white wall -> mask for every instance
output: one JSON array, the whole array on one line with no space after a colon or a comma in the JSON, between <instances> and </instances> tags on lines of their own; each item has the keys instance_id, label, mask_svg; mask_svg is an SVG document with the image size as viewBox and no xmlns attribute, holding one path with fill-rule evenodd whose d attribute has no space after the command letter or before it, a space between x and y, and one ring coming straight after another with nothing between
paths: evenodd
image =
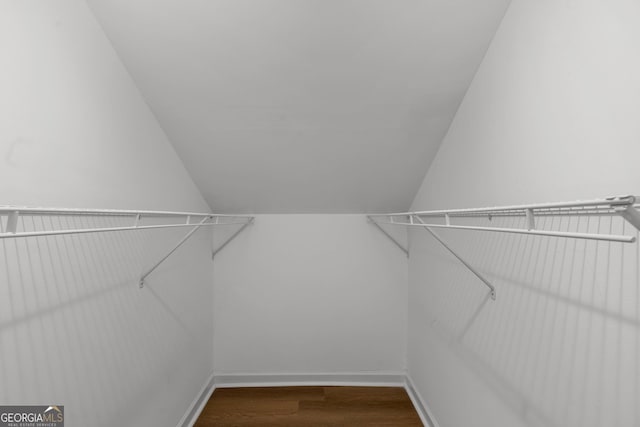
<instances>
[{"instance_id":1,"label":"white wall","mask_svg":"<svg viewBox=\"0 0 640 427\"><path fill-rule=\"evenodd\" d=\"M210 255L211 235L207 231L199 232L149 279L148 286L141 291L136 285L140 272L178 240L184 231L161 231L4 240L0 243L0 404L63 404L68 425L115 426L175 426L212 371L212 275ZM207 211L207 206L84 2L78 0L38 1L4 1L0 5L0 97L0 204L39 206L183 210ZM44 218L56 227L80 225L83 220L75 217L62 220ZM27 217L22 224L28 229L42 224ZM90 218L85 223L98 225L107 223Z\"/></svg>"},{"instance_id":2,"label":"white wall","mask_svg":"<svg viewBox=\"0 0 640 427\"><path fill-rule=\"evenodd\" d=\"M215 309L214 365L216 374L306 374L399 373L405 369L407 282L407 257L361 215L260 215L253 224L217 255L214 265ZM215 240L223 240L224 236L216 236Z\"/></svg>"},{"instance_id":3,"label":"white wall","mask_svg":"<svg viewBox=\"0 0 640 427\"><path fill-rule=\"evenodd\" d=\"M402 0L339 0L256 0L174 1L87 0L210 204L221 212L302 213L353 213L407 210L510 0Z\"/></svg>"},{"instance_id":4,"label":"white wall","mask_svg":"<svg viewBox=\"0 0 640 427\"><path fill-rule=\"evenodd\" d=\"M640 426L640 319L639 255L638 244L628 245L453 231L440 234L495 283L498 300L485 302L486 288L420 229L411 233L409 332L409 373L442 426ZM582 199L621 194L640 194L640 119L640 2L627 0L539 1L513 1L414 202L413 209L468 207ZM540 225L552 229L637 233L617 219L544 220ZM506 219L503 224L518 225L516 220Z\"/></svg>"}]
</instances>

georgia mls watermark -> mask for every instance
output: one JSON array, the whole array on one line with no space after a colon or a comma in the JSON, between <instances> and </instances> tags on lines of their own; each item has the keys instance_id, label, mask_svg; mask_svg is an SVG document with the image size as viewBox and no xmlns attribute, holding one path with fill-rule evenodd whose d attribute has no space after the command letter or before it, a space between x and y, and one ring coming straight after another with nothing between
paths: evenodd
<instances>
[{"instance_id":1,"label":"georgia mls watermark","mask_svg":"<svg viewBox=\"0 0 640 427\"><path fill-rule=\"evenodd\" d=\"M42 406L0 406L0 427L64 427L64 406L60 405Z\"/></svg>"}]
</instances>

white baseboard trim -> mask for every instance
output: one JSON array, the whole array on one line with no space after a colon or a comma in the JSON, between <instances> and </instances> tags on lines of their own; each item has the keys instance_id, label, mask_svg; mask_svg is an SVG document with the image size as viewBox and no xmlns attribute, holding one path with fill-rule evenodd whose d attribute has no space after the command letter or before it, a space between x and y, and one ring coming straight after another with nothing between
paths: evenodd
<instances>
[{"instance_id":1,"label":"white baseboard trim","mask_svg":"<svg viewBox=\"0 0 640 427\"><path fill-rule=\"evenodd\" d=\"M432 412L415 387L410 377L403 372L390 372L388 373L324 373L302 374L248 374L244 373L212 374L204 385L200 393L194 400L178 425L178 427L192 427L195 423L215 389L220 388L249 387L317 386L348 386L389 387L404 387L423 424L428 427L440 427Z\"/></svg>"},{"instance_id":2,"label":"white baseboard trim","mask_svg":"<svg viewBox=\"0 0 640 427\"><path fill-rule=\"evenodd\" d=\"M305 374L301 373L291 374L247 374L243 373L235 374L218 374L214 376L214 383L216 388L246 387L304 386L404 386L405 380L405 374L402 372L393 372L389 373L319 373Z\"/></svg>"},{"instance_id":3,"label":"white baseboard trim","mask_svg":"<svg viewBox=\"0 0 640 427\"><path fill-rule=\"evenodd\" d=\"M440 427L439 423L434 416L432 412L422 397L419 392L415 387L413 382L410 377L406 374L404 388L406 389L407 393L420 417L423 424L428 427Z\"/></svg>"},{"instance_id":4,"label":"white baseboard trim","mask_svg":"<svg viewBox=\"0 0 640 427\"><path fill-rule=\"evenodd\" d=\"M195 423L215 389L214 379L214 375L212 372L208 379L203 386L199 394L195 398L185 414L176 427L192 427Z\"/></svg>"}]
</instances>

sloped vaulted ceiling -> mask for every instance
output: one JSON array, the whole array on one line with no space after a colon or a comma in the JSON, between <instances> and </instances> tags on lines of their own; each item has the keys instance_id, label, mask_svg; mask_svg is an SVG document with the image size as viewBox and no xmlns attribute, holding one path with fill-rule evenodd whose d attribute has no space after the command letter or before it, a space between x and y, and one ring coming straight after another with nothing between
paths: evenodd
<instances>
[{"instance_id":1,"label":"sloped vaulted ceiling","mask_svg":"<svg viewBox=\"0 0 640 427\"><path fill-rule=\"evenodd\" d=\"M504 13L509 0L88 0L88 3L205 197L216 212L288 213L329 212L335 213L407 210Z\"/></svg>"}]
</instances>

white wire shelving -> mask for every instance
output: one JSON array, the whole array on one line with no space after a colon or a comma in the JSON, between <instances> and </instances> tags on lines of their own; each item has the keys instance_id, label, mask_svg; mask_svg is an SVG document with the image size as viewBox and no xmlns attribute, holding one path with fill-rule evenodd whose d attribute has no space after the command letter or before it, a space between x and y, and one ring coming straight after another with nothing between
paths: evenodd
<instances>
[{"instance_id":1,"label":"white wire shelving","mask_svg":"<svg viewBox=\"0 0 640 427\"><path fill-rule=\"evenodd\" d=\"M0 239L52 236L93 233L118 232L167 228L190 228L186 235L164 256L156 263L142 274L138 286L143 287L146 278L193 235L200 227L215 226L241 225L241 227L213 252L213 257L243 230L254 221L254 217L246 215L226 215L207 213L137 210L108 210L61 208L47 208L8 206L0 206ZM18 221L22 217L35 217L33 216L48 217L68 216L95 217L116 217L122 220L130 219L130 225L118 226L67 228L55 227L52 222L46 223L42 220L41 229L35 230L25 229L24 222ZM152 219L153 224L143 224L142 221Z\"/></svg>"},{"instance_id":2,"label":"white wire shelving","mask_svg":"<svg viewBox=\"0 0 640 427\"><path fill-rule=\"evenodd\" d=\"M495 288L485 277L462 258L436 233L433 229L451 229L488 232L510 233L563 238L569 238L626 243L635 243L636 237L632 235L626 235L582 232L571 232L547 230L537 228L536 219L545 216L620 216L638 230L640 230L640 207L635 196L618 196L607 198L583 201L545 203L510 206L405 212L397 213L368 215L368 219L408 255L409 251L380 226L384 224L423 228L429 233L488 287L492 298L495 299ZM484 218L490 220L494 217L525 217L525 226L521 228L512 228L481 226L454 223L456 219L467 218ZM433 222L439 218L440 222Z\"/></svg>"}]
</instances>

